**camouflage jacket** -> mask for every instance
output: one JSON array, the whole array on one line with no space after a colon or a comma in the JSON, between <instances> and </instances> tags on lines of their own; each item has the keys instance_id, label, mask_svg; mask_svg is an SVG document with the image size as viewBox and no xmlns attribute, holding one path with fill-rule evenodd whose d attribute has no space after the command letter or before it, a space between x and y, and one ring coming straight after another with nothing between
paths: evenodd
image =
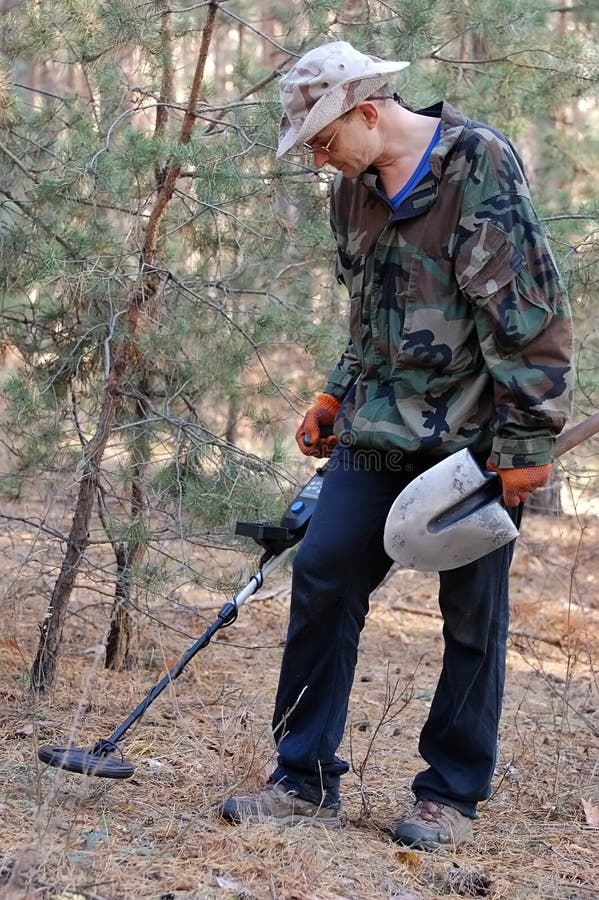
<instances>
[{"instance_id":1,"label":"camouflage jacket","mask_svg":"<svg viewBox=\"0 0 599 900\"><path fill-rule=\"evenodd\" d=\"M430 171L396 211L378 187L376 170L370 170L355 179L336 178L331 196L331 223L337 243L337 274L350 294L350 341L323 390L343 401L335 427L338 438L354 446L443 456L467 446L475 452L488 453L498 467L536 466L550 461L555 435L561 431L569 411L572 379L570 309L548 244L533 207L521 163L507 139L489 126L471 121L445 103L421 112L442 118L441 137L430 158Z\"/></svg>"}]
</instances>

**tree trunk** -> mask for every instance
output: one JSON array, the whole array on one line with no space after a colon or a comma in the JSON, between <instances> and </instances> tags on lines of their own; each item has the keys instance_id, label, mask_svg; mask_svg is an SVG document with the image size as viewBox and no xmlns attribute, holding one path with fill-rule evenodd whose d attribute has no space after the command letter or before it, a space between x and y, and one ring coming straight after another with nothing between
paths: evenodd
<instances>
[{"instance_id":1,"label":"tree trunk","mask_svg":"<svg viewBox=\"0 0 599 900\"><path fill-rule=\"evenodd\" d=\"M133 537L125 543L113 544L117 565L115 595L105 655L105 667L117 671L129 666L129 655L131 632L131 617L129 612L135 581L135 570L147 548L148 518L146 499L143 486L150 453L150 444L145 423L147 411L142 398L150 393L150 376L146 375L138 384L139 397L135 403L135 435L131 452L132 462L130 522Z\"/></svg>"},{"instance_id":2,"label":"tree trunk","mask_svg":"<svg viewBox=\"0 0 599 900\"><path fill-rule=\"evenodd\" d=\"M71 529L67 543L67 548L45 617L40 629L40 638L36 657L32 667L31 675L32 687L36 690L43 691L54 685L58 655L67 608L79 567L89 542L89 525L98 479L99 466L114 422L117 399L115 387L117 363L121 362L122 352L117 357L108 382L96 432L90 444L85 461Z\"/></svg>"},{"instance_id":3,"label":"tree trunk","mask_svg":"<svg viewBox=\"0 0 599 900\"><path fill-rule=\"evenodd\" d=\"M115 553L117 560L117 572L115 592L115 598L111 615L110 627L106 643L105 660L105 668L118 671L128 667L131 632L131 618L128 608L131 588L130 575L131 569L126 548L122 543L115 548Z\"/></svg>"}]
</instances>

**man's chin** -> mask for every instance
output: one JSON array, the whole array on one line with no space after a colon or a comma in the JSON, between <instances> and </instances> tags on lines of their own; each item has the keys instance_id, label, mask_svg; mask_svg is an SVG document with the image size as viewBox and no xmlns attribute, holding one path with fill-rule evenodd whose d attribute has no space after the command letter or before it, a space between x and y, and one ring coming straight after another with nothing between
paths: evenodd
<instances>
[{"instance_id":1,"label":"man's chin","mask_svg":"<svg viewBox=\"0 0 599 900\"><path fill-rule=\"evenodd\" d=\"M364 166L353 164L343 164L334 166L340 174L345 178L350 179L354 179L361 175L365 170Z\"/></svg>"}]
</instances>

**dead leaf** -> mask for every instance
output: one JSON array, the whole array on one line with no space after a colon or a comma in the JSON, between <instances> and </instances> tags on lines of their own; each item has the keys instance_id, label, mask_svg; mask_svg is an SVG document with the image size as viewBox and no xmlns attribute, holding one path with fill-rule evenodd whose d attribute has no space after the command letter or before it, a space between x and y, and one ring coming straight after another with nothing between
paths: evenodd
<instances>
[{"instance_id":1,"label":"dead leaf","mask_svg":"<svg viewBox=\"0 0 599 900\"><path fill-rule=\"evenodd\" d=\"M2 639L0 642L0 667L8 672L21 671L25 669L25 658L17 641L13 639Z\"/></svg>"},{"instance_id":2,"label":"dead leaf","mask_svg":"<svg viewBox=\"0 0 599 900\"><path fill-rule=\"evenodd\" d=\"M417 852L410 850L403 851L396 851L395 857L398 862L413 871L417 870L421 866L422 860Z\"/></svg>"},{"instance_id":3,"label":"dead leaf","mask_svg":"<svg viewBox=\"0 0 599 900\"><path fill-rule=\"evenodd\" d=\"M14 639L2 639L0 642L0 650L8 652L15 652L20 653L19 643Z\"/></svg>"},{"instance_id":4,"label":"dead leaf","mask_svg":"<svg viewBox=\"0 0 599 900\"><path fill-rule=\"evenodd\" d=\"M590 800L581 799L581 803L584 811L586 822L591 827L599 828L599 806L597 806Z\"/></svg>"}]
</instances>

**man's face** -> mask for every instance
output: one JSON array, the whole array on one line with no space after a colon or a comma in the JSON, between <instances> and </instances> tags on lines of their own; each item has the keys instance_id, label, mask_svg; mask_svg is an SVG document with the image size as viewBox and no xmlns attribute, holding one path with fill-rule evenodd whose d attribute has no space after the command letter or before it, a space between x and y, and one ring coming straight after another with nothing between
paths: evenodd
<instances>
[{"instance_id":1,"label":"man's face","mask_svg":"<svg viewBox=\"0 0 599 900\"><path fill-rule=\"evenodd\" d=\"M352 178L362 173L369 166L372 161L370 157L369 130L364 127L364 122L358 114L359 109L355 108L343 116L335 120L305 144L304 148L314 156L314 164L319 168L327 162L346 177Z\"/></svg>"}]
</instances>

